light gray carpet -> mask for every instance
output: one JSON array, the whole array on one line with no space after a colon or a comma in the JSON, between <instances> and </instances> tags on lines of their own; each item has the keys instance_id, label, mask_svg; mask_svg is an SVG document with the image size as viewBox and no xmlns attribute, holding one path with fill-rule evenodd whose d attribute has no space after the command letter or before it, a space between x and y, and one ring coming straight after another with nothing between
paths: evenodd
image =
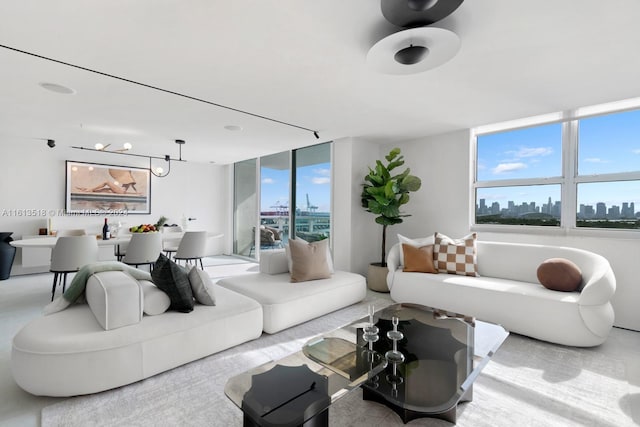
<instances>
[{"instance_id":1,"label":"light gray carpet","mask_svg":"<svg viewBox=\"0 0 640 427\"><path fill-rule=\"evenodd\" d=\"M579 349L554 345L511 334L475 383L473 401L458 406L458 427L499 426L589 426L616 427L638 425L637 407L640 402L640 387L627 383L625 375L625 363L601 349ZM242 426L241 411L226 398L223 390L227 379L254 366L299 350L304 342L312 336L337 327L365 314L367 303L361 303L274 335L264 335L259 339L131 385L94 395L72 398L42 409L42 426ZM330 426L399 426L404 425L394 412L376 403L362 401L360 392L356 391L334 404L330 411ZM447 421L431 419L413 420L409 425L434 426L451 426ZM381 306L390 302L384 299L375 303Z\"/></svg>"}]
</instances>

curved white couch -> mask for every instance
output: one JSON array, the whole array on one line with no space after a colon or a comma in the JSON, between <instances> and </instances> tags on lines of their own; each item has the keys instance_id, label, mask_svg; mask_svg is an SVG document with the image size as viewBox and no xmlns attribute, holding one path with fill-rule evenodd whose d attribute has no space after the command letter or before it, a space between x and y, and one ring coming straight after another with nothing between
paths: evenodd
<instances>
[{"instance_id":1,"label":"curved white couch","mask_svg":"<svg viewBox=\"0 0 640 427\"><path fill-rule=\"evenodd\" d=\"M389 270L387 281L392 299L397 302L416 303L476 317L481 320L499 324L513 332L542 340L565 345L586 347L599 345L605 341L614 322L614 313L610 300L615 291L616 281L609 263L604 257L588 251L566 247L477 241L477 248L479 277L469 277L456 275L403 272L399 264L401 247L398 243L392 247L387 260ZM579 292L560 292L546 289L538 281L536 273L538 266L548 258L566 258L578 265L582 272L583 282Z\"/></svg>"},{"instance_id":2,"label":"curved white couch","mask_svg":"<svg viewBox=\"0 0 640 427\"><path fill-rule=\"evenodd\" d=\"M215 287L216 306L196 305L191 313L170 311L154 316L144 316L140 322L110 330L104 330L87 304L75 304L62 311L34 319L22 328L12 340L11 370L16 383L25 390L35 395L58 396L72 396L99 392L135 382L261 336L262 330L262 307L255 301L245 296L221 287Z\"/></svg>"}]
</instances>

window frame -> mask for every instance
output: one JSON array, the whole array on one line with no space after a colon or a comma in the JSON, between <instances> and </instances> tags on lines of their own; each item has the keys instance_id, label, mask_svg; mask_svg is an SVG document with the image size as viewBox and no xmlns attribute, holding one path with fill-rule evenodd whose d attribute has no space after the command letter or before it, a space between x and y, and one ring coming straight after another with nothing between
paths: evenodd
<instances>
[{"instance_id":1,"label":"window frame","mask_svg":"<svg viewBox=\"0 0 640 427\"><path fill-rule=\"evenodd\" d=\"M469 216L471 230L475 231L587 236L602 237L637 238L640 229L628 229L577 227L578 197L577 190L578 184L615 182L640 180L640 171L582 175L578 175L579 123L581 119L636 110L640 109L640 98L597 106L586 107L574 110L549 114L475 128L470 132L471 144L470 155L471 175ZM478 181L478 140L479 136L546 125L561 122L562 175L552 177L509 179ZM548 184L559 184L562 204L559 227L543 226L498 224L476 224L477 189L486 188L534 185L545 185Z\"/></svg>"}]
</instances>

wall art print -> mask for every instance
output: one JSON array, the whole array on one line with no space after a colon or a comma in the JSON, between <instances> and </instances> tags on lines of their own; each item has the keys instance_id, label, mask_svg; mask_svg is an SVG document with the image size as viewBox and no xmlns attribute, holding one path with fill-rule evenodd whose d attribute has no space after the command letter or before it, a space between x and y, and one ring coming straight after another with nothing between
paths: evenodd
<instances>
[{"instance_id":1,"label":"wall art print","mask_svg":"<svg viewBox=\"0 0 640 427\"><path fill-rule=\"evenodd\" d=\"M150 173L149 169L71 161L66 161L66 187L65 210L69 214L151 214L151 184Z\"/></svg>"}]
</instances>

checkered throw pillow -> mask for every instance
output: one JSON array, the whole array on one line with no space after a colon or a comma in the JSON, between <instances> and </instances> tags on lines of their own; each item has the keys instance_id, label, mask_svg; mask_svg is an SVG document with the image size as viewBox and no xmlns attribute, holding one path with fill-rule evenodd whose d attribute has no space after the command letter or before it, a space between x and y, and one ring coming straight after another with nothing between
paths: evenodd
<instances>
[{"instance_id":1,"label":"checkered throw pillow","mask_svg":"<svg viewBox=\"0 0 640 427\"><path fill-rule=\"evenodd\" d=\"M434 263L439 272L445 272L451 274L470 276L474 277L479 276L477 270L477 254L476 243L477 233L472 233L460 239L453 239L443 234L435 232L434 257Z\"/></svg>"}]
</instances>

